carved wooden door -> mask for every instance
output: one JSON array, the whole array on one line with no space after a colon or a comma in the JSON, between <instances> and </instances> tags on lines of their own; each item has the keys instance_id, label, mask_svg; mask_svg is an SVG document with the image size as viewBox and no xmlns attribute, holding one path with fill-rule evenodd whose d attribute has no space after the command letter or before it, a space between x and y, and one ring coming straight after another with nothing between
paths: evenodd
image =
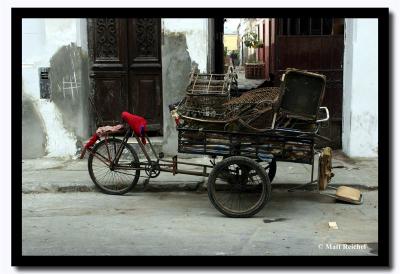
<instances>
[{"instance_id":1,"label":"carved wooden door","mask_svg":"<svg viewBox=\"0 0 400 274\"><path fill-rule=\"evenodd\" d=\"M121 120L120 113L125 110L147 118L149 131L154 131L162 133L162 86L161 69L160 18L121 19L111 18L88 19L88 40L91 63L91 94L97 113L105 123Z\"/></svg>"}]
</instances>

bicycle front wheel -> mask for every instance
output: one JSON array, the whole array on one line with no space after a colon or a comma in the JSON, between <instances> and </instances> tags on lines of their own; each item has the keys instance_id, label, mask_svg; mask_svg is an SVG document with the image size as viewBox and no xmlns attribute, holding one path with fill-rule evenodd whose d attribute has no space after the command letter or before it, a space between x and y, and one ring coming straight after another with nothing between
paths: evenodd
<instances>
[{"instance_id":1,"label":"bicycle front wheel","mask_svg":"<svg viewBox=\"0 0 400 274\"><path fill-rule=\"evenodd\" d=\"M139 167L139 159L134 149L129 145L120 141L122 140L111 138L113 139L105 139L96 144L89 156L88 161L88 168L90 176L95 185L103 192L108 194L121 195L131 191L138 181L140 176L140 170L135 170L131 168ZM111 163L115 158L118 151L122 145L122 152L118 162L116 165L112 166Z\"/></svg>"}]
</instances>

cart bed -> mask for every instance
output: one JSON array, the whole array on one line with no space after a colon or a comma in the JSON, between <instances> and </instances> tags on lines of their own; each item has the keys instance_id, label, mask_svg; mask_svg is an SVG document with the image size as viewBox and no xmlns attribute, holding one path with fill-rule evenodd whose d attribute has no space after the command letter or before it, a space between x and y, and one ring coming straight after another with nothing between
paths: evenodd
<instances>
[{"instance_id":1,"label":"cart bed","mask_svg":"<svg viewBox=\"0 0 400 274\"><path fill-rule=\"evenodd\" d=\"M314 140L315 134L293 130L279 129L274 129L261 133L247 133L196 129L182 128L178 128L178 152L183 153L217 156L233 156L238 155L248 157L254 159L259 159L263 160L274 157L278 161L294 162L299 163L312 164L314 152Z\"/></svg>"}]
</instances>

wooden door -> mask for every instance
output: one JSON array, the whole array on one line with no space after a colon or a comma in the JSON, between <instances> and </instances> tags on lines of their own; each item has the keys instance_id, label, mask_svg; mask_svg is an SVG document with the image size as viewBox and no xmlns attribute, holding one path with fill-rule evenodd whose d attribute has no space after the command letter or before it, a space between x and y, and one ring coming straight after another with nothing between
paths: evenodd
<instances>
[{"instance_id":1,"label":"wooden door","mask_svg":"<svg viewBox=\"0 0 400 274\"><path fill-rule=\"evenodd\" d=\"M120 115L123 110L145 117L148 122L148 130L162 133L162 94L161 45L160 40L161 34L160 25L162 21L158 18L125 19L109 18L88 19L88 39L91 69L91 96L98 114L105 123L117 122L121 120Z\"/></svg>"},{"instance_id":2,"label":"wooden door","mask_svg":"<svg viewBox=\"0 0 400 274\"><path fill-rule=\"evenodd\" d=\"M126 21L113 18L99 18L95 19L88 19L88 42L91 68L90 69L91 96L93 100L95 109L102 120L106 123L113 121L120 121L120 113L127 109L128 103L127 89L128 85L126 41Z\"/></svg>"}]
</instances>

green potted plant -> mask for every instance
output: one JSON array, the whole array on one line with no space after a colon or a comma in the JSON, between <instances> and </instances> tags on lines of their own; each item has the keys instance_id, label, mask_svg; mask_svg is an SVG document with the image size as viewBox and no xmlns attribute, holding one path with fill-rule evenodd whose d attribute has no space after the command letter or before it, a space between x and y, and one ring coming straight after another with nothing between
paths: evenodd
<instances>
[{"instance_id":1,"label":"green potted plant","mask_svg":"<svg viewBox=\"0 0 400 274\"><path fill-rule=\"evenodd\" d=\"M260 40L259 42L258 35L254 32L246 32L243 37L243 41L246 47L255 48L262 48L263 46L263 44Z\"/></svg>"},{"instance_id":2,"label":"green potted plant","mask_svg":"<svg viewBox=\"0 0 400 274\"><path fill-rule=\"evenodd\" d=\"M248 60L248 61L245 65L245 77L249 79L255 79L264 78L265 74L265 70L264 63L260 62L256 59L254 55L252 55ZM243 42L246 47L255 49L258 48L263 48L264 44L258 39L258 35L254 32L247 32L243 37Z\"/></svg>"}]
</instances>

